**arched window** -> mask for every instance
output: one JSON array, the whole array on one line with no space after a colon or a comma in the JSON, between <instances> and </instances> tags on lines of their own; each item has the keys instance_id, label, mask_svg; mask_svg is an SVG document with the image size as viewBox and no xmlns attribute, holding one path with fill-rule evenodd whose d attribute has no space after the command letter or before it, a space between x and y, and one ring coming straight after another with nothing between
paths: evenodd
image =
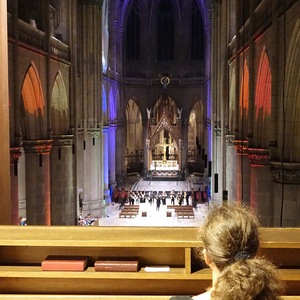
<instances>
[{"instance_id":1,"label":"arched window","mask_svg":"<svg viewBox=\"0 0 300 300\"><path fill-rule=\"evenodd\" d=\"M204 59L204 36L203 23L199 8L195 0L194 0L192 4L191 25L191 59L194 60L199 60Z\"/></svg>"},{"instance_id":2,"label":"arched window","mask_svg":"<svg viewBox=\"0 0 300 300\"><path fill-rule=\"evenodd\" d=\"M174 60L174 10L173 6L172 1L168 0L161 0L158 7L157 20L157 61L170 61Z\"/></svg>"},{"instance_id":3,"label":"arched window","mask_svg":"<svg viewBox=\"0 0 300 300\"><path fill-rule=\"evenodd\" d=\"M137 1L138 0L135 0L132 6L131 11L128 18L126 28L126 56L127 60L139 60L140 56L140 28L139 9Z\"/></svg>"}]
</instances>

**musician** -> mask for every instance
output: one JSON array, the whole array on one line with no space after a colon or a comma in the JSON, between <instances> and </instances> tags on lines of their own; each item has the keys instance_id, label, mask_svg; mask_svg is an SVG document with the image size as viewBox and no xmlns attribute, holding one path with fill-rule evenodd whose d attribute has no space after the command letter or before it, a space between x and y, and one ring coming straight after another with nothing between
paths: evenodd
<instances>
[{"instance_id":1,"label":"musician","mask_svg":"<svg viewBox=\"0 0 300 300\"><path fill-rule=\"evenodd\" d=\"M175 195L174 191L172 191L170 197L171 195L171 204L174 205L175 205Z\"/></svg>"},{"instance_id":2,"label":"musician","mask_svg":"<svg viewBox=\"0 0 300 300\"><path fill-rule=\"evenodd\" d=\"M165 191L163 191L161 196L162 204L165 205L166 205L166 201L167 195Z\"/></svg>"}]
</instances>

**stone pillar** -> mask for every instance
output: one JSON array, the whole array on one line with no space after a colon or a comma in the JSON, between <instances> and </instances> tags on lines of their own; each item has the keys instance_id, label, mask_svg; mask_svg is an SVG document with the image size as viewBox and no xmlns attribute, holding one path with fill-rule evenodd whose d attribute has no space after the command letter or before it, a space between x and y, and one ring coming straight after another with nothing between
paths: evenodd
<instances>
[{"instance_id":1,"label":"stone pillar","mask_svg":"<svg viewBox=\"0 0 300 300\"><path fill-rule=\"evenodd\" d=\"M15 225L19 225L19 206L18 201L19 203L18 182L18 165L19 159L21 155L21 151L20 148L11 148L10 151L10 169L11 189L11 224Z\"/></svg>"},{"instance_id":2,"label":"stone pillar","mask_svg":"<svg viewBox=\"0 0 300 300\"><path fill-rule=\"evenodd\" d=\"M143 124L143 150L144 148L143 155L143 172L144 176L146 175L150 165L149 162L149 146L150 142L148 138L148 122L150 121L147 121L147 125Z\"/></svg>"},{"instance_id":3,"label":"stone pillar","mask_svg":"<svg viewBox=\"0 0 300 300\"><path fill-rule=\"evenodd\" d=\"M83 153L84 169L77 172L84 171L83 185L84 187L83 193L82 212L83 215L90 213L94 217L99 217L101 214L101 209L104 195L103 190L103 154L102 129L103 125L102 115L102 64L102 0L81 0L82 40L81 39L82 59L82 104L83 102L82 115L84 124L83 133L84 150Z\"/></svg>"},{"instance_id":4,"label":"stone pillar","mask_svg":"<svg viewBox=\"0 0 300 300\"><path fill-rule=\"evenodd\" d=\"M249 71L249 92L248 111L247 128L248 130L247 135L250 147L252 143L253 131L254 123L253 125L255 106L255 82L256 84L255 77L256 72L255 69L255 60L254 62L255 54L255 42L253 37L254 35L254 23L255 19L254 10L255 9L254 5L254 1L249 1L250 9L250 15L249 34L250 32L249 39L249 59L248 63Z\"/></svg>"},{"instance_id":5,"label":"stone pillar","mask_svg":"<svg viewBox=\"0 0 300 300\"><path fill-rule=\"evenodd\" d=\"M51 153L51 225L75 225L77 216L76 207L76 200L74 194L73 162L72 145L73 139L73 135L60 135L56 136L53 136L53 147Z\"/></svg>"},{"instance_id":6,"label":"stone pillar","mask_svg":"<svg viewBox=\"0 0 300 300\"><path fill-rule=\"evenodd\" d=\"M247 141L243 140L235 140L234 143L237 150L237 170L236 174L237 192L237 202L240 203L250 206L250 165L248 157L248 145Z\"/></svg>"},{"instance_id":7,"label":"stone pillar","mask_svg":"<svg viewBox=\"0 0 300 300\"><path fill-rule=\"evenodd\" d=\"M273 177L274 185L274 227L299 227L300 225L300 163L271 162L272 168L271 168Z\"/></svg>"},{"instance_id":8,"label":"stone pillar","mask_svg":"<svg viewBox=\"0 0 300 300\"><path fill-rule=\"evenodd\" d=\"M28 225L50 225L50 153L52 146L52 140L24 140L23 145L25 153L26 187L26 217Z\"/></svg>"},{"instance_id":9,"label":"stone pillar","mask_svg":"<svg viewBox=\"0 0 300 300\"><path fill-rule=\"evenodd\" d=\"M183 143L182 139L179 138L178 143L178 160L179 170L184 171L184 169L182 161L183 151Z\"/></svg>"},{"instance_id":10,"label":"stone pillar","mask_svg":"<svg viewBox=\"0 0 300 300\"><path fill-rule=\"evenodd\" d=\"M103 128L103 178L104 190L104 194L106 202L105 204L108 205L112 202L111 201L109 186L110 181L109 174L109 128L110 127L106 126L104 127Z\"/></svg>"},{"instance_id":11,"label":"stone pillar","mask_svg":"<svg viewBox=\"0 0 300 300\"><path fill-rule=\"evenodd\" d=\"M181 161L182 167L181 165L181 170L184 171L188 168L188 120L186 120L183 122L182 131L182 154Z\"/></svg>"},{"instance_id":12,"label":"stone pillar","mask_svg":"<svg viewBox=\"0 0 300 300\"><path fill-rule=\"evenodd\" d=\"M85 215L89 213L94 217L100 217L103 197L103 169L101 165L102 159L102 154L100 148L101 139L100 136L100 130L96 129L90 129L87 134L87 138L84 142L85 145L84 152L85 175L84 187L83 204L82 214Z\"/></svg>"},{"instance_id":13,"label":"stone pillar","mask_svg":"<svg viewBox=\"0 0 300 300\"><path fill-rule=\"evenodd\" d=\"M123 179L123 165L125 165L124 162L124 145L125 141L126 141L124 137L126 133L125 134L124 125L117 125L116 134L116 178L118 185L122 185Z\"/></svg>"},{"instance_id":14,"label":"stone pillar","mask_svg":"<svg viewBox=\"0 0 300 300\"><path fill-rule=\"evenodd\" d=\"M251 201L250 205L252 209L256 212L259 218L261 225L267 227L272 227L274 224L274 195L272 185L273 187L273 182L272 173L270 169L269 156L269 149L248 148L249 159L251 167Z\"/></svg>"},{"instance_id":15,"label":"stone pillar","mask_svg":"<svg viewBox=\"0 0 300 300\"><path fill-rule=\"evenodd\" d=\"M234 146L234 135L227 135L226 138L226 164L231 167L226 168L226 186L228 193L228 202L231 203L235 203L237 200L237 184L236 179L237 169L237 155L236 150Z\"/></svg>"},{"instance_id":16,"label":"stone pillar","mask_svg":"<svg viewBox=\"0 0 300 300\"><path fill-rule=\"evenodd\" d=\"M0 117L1 115L0 122L0 178L1 178L0 183L0 203L1 207L0 212L0 224L11 224L11 194L10 171L10 163L9 140L9 103L8 80L8 61L7 16L7 2L8 1L4 0L0 2L0 65L1 69L0 82Z\"/></svg>"},{"instance_id":17,"label":"stone pillar","mask_svg":"<svg viewBox=\"0 0 300 300\"><path fill-rule=\"evenodd\" d=\"M149 171L152 163L152 156L150 143L150 139L146 138L145 145L144 158L145 156L144 161L145 161L144 164L147 162L147 164L145 166L145 171ZM148 175L148 173L143 174L146 175Z\"/></svg>"},{"instance_id":18,"label":"stone pillar","mask_svg":"<svg viewBox=\"0 0 300 300\"><path fill-rule=\"evenodd\" d=\"M114 187L116 184L116 125L110 125L109 130L109 135L108 142L109 146L108 150L109 170L109 180L110 184Z\"/></svg>"},{"instance_id":19,"label":"stone pillar","mask_svg":"<svg viewBox=\"0 0 300 300\"><path fill-rule=\"evenodd\" d=\"M278 112L281 108L280 101L282 100L278 99L282 96L278 92L278 86L282 83L279 79L280 71L281 71L279 67L274 67L276 68L272 68L272 81L271 86L272 92L271 110L270 133L269 141L270 149L270 159L275 161L278 157L278 140L279 125L278 118ZM280 58L280 52L279 50L281 46L279 41L281 33L279 29L279 19L277 13L278 1L272 1L272 28L271 26L272 33L270 39L272 51L271 53L272 57L270 60L274 62L274 65L279 66Z\"/></svg>"}]
</instances>

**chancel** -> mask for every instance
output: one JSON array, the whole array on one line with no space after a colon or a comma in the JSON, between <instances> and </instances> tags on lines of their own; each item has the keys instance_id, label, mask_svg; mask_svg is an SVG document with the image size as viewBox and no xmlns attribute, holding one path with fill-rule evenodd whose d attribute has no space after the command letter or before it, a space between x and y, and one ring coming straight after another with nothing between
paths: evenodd
<instances>
[{"instance_id":1,"label":"chancel","mask_svg":"<svg viewBox=\"0 0 300 300\"><path fill-rule=\"evenodd\" d=\"M148 118L147 133L147 138L146 142L148 155L147 156L148 160L147 167L148 175L161 177L178 175L181 170L182 144L182 131L180 123L182 118L176 113L178 108L173 100L168 95L164 94L160 98L153 109L153 117Z\"/></svg>"}]
</instances>

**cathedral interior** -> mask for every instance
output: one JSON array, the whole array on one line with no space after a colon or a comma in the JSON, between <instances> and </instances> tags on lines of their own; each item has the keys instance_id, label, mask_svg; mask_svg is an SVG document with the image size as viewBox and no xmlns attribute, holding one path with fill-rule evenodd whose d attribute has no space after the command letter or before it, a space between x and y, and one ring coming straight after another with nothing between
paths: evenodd
<instances>
[{"instance_id":1,"label":"cathedral interior","mask_svg":"<svg viewBox=\"0 0 300 300\"><path fill-rule=\"evenodd\" d=\"M300 220L300 0L42 0L1 0L1 28L0 63L1 67L0 192L0 223L18 225L20 217L25 217L28 225L76 225L80 213L100 218L112 201L111 190L116 187L128 189L142 179L153 184L162 180L170 190L169 182L191 182L195 179L205 182L210 204L222 205L228 202L245 204L256 211L264 227L299 227Z\"/></svg>"}]
</instances>

